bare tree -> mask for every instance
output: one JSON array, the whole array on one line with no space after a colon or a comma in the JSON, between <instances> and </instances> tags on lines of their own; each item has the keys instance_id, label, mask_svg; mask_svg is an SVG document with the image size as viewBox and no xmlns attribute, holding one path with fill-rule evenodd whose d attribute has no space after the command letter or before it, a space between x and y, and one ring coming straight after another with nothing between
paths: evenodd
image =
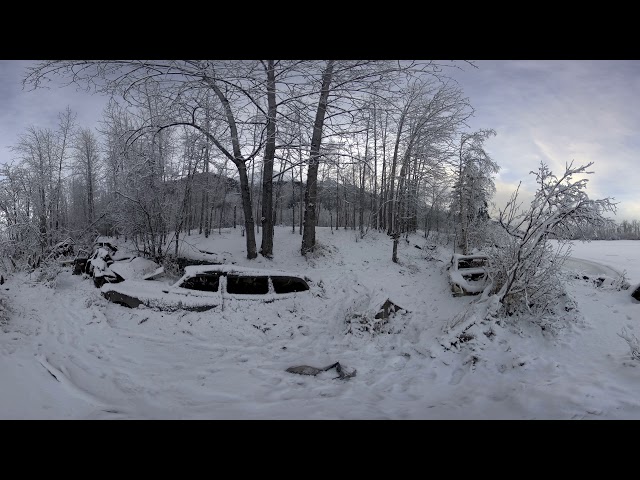
<instances>
[{"instance_id":1,"label":"bare tree","mask_svg":"<svg viewBox=\"0 0 640 480\"><path fill-rule=\"evenodd\" d=\"M267 94L266 136L265 151L263 161L263 181L262 218L261 220L263 228L262 235L262 243L260 251L263 256L269 258L273 257L274 214L273 216L273 189L272 185L273 177L273 166L276 148L276 117L277 113L276 92L276 81L275 64L274 60L267 60L263 65L265 69L267 78L267 84L266 88Z\"/></svg>"},{"instance_id":2,"label":"bare tree","mask_svg":"<svg viewBox=\"0 0 640 480\"><path fill-rule=\"evenodd\" d=\"M53 76L60 76L73 83L113 95L119 94L131 105L146 107L150 100L149 91L154 92L154 114L150 115L138 131L130 136L130 143L141 137L148 130L160 131L178 125L188 125L202 132L220 152L232 161L237 168L240 180L246 231L247 257L251 259L257 257L255 241L254 225L246 166L246 162L252 160L263 147L264 139L262 134L259 143L246 153L244 126L256 125L256 118L245 113L248 103L267 115L257 96L263 92L256 80L256 72L259 67L259 62L207 61L173 60L169 61L141 60L63 61L53 60L40 62L29 69L23 83L37 89ZM202 105L209 91L218 102L217 117L226 124L226 129L208 128L202 113Z\"/></svg>"},{"instance_id":3,"label":"bare tree","mask_svg":"<svg viewBox=\"0 0 640 480\"><path fill-rule=\"evenodd\" d=\"M616 206L612 198L590 200L585 191L588 182L587 178L576 179L575 177L592 174L588 169L592 166L593 162L577 167L571 162L560 177L555 176L543 162L537 172L531 172L536 178L538 189L528 210L520 212L518 208L518 190L515 191L504 210L500 210L499 224L511 239L503 255L508 260L500 262L502 268L494 274L493 290L501 303L516 303L511 297L535 299L531 287L535 280L545 280L536 273L549 238L570 238L587 225L599 226L613 222L603 215L607 212L615 212Z\"/></svg>"},{"instance_id":4,"label":"bare tree","mask_svg":"<svg viewBox=\"0 0 640 480\"><path fill-rule=\"evenodd\" d=\"M297 167L302 190L304 163L308 174L304 204L304 229L301 250L304 254L314 249L315 229L321 211L318 199L318 169L327 145L345 135L355 134L364 127L353 120L374 101L384 105L385 97L399 95L403 84L413 75L445 78L436 62L348 60L335 61L259 60L52 60L40 62L28 70L22 84L35 88L44 87L46 81L56 77L91 90L123 99L137 120L118 125L129 132L111 138L107 158L109 169L108 197L127 195L117 185L124 162L139 165L143 156L153 170L154 188L161 193L169 157L165 130L173 131L176 126L187 126L196 130L225 158L233 163L237 171L245 223L247 258L257 257L254 215L260 215L263 230L260 252L266 257L273 256L273 164L282 150L295 150L309 160L291 166L293 176ZM373 142L374 168L369 165L371 155L365 152L365 165L357 165L360 194L358 203L352 202L350 208L360 205L360 226L364 226L366 186L373 175L374 198L377 188L377 124L385 125L383 137L386 137L386 117L375 107L373 117L369 112L365 134L364 149L369 151ZM199 212L206 235L210 212L207 204L208 189L200 198L204 203L199 210L192 191L181 214L187 215L187 230L196 223L195 216ZM168 219L161 213L163 200L160 196L145 208L162 239L166 238ZM247 168L262 171L262 195L253 197ZM413 155L413 166L404 170L413 177L403 188L416 196L417 160ZM395 189L395 173L384 190ZM297 129L282 127L296 125L299 135L282 135ZM404 197L402 207L408 213L412 207ZM303 140L303 126L311 135L309 140ZM262 152L264 156L260 165L254 165ZM206 173L210 163L200 166ZM383 140L382 147L384 158L386 146ZM121 147L132 150L125 154ZM136 142L145 144L138 147L133 146ZM387 166L383 158L383 172Z\"/></svg>"},{"instance_id":5,"label":"bare tree","mask_svg":"<svg viewBox=\"0 0 640 480\"><path fill-rule=\"evenodd\" d=\"M429 82L416 83L409 85L408 92L409 96L401 110L391 167L389 197L389 233L393 239L392 262L398 262L397 251L398 241L405 225L400 222L402 209L410 200L407 196L407 183L412 158L416 158L415 167L417 169L419 155L432 153L434 146L451 138L470 114L468 103L459 89L444 85L439 86ZM401 139L404 149L402 155L397 190L394 190L396 170L400 155ZM421 161L421 166L426 163Z\"/></svg>"},{"instance_id":6,"label":"bare tree","mask_svg":"<svg viewBox=\"0 0 640 480\"><path fill-rule=\"evenodd\" d=\"M313 129L307 178L307 187L305 193L304 228L301 250L302 255L306 255L314 250L316 240L315 236L316 218L317 182L318 168L320 160L320 151L323 134L323 129L331 83L333 76L335 61L329 60L326 64L325 68L322 74L322 85Z\"/></svg>"},{"instance_id":7,"label":"bare tree","mask_svg":"<svg viewBox=\"0 0 640 480\"><path fill-rule=\"evenodd\" d=\"M56 137L53 131L49 129L41 129L32 126L27 129L26 133L22 134L17 145L11 150L19 156L20 160L27 169L28 175L28 181L31 185L32 196L31 200L33 216L37 219L39 244L42 254L47 247L52 245L54 234L52 230L52 212L55 199L55 173L59 160L58 156L60 152L56 141Z\"/></svg>"},{"instance_id":8,"label":"bare tree","mask_svg":"<svg viewBox=\"0 0 640 480\"><path fill-rule=\"evenodd\" d=\"M71 111L68 106L65 111L58 116L59 122L57 133L57 142L59 146L57 166L57 180L52 204L55 208L55 230L61 228L61 205L63 181L62 174L67 155L68 147L74 131L75 126L76 114Z\"/></svg>"},{"instance_id":9,"label":"bare tree","mask_svg":"<svg viewBox=\"0 0 640 480\"><path fill-rule=\"evenodd\" d=\"M94 133L90 130L86 128L82 128L77 132L74 143L76 167L84 180L86 188L86 220L87 224L91 224L95 219L95 201L96 179L98 172L98 165L99 159L98 157L99 147L97 139Z\"/></svg>"}]
</instances>

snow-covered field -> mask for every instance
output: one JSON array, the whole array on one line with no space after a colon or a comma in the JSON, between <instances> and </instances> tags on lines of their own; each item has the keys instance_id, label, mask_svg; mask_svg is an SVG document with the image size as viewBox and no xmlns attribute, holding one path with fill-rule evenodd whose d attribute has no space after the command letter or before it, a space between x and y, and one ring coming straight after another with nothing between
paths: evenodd
<instances>
[{"instance_id":1,"label":"snow-covered field","mask_svg":"<svg viewBox=\"0 0 640 480\"><path fill-rule=\"evenodd\" d=\"M606 419L640 418L640 362L632 359L627 343L617 335L623 327L640 337L640 303L632 299L628 290L603 289L567 274L569 295L578 303L577 319L554 336L528 324L506 333L484 350L478 361L436 348L444 324L472 301L472 297L451 297L445 268L450 254L443 247L431 252L418 234L399 244L400 265L391 262L391 241L382 233L372 232L357 241L354 231L318 229L319 251L308 261L299 255L301 237L284 227L276 229L274 259L246 260L240 230L229 229L206 240L194 234L186 239L198 249L240 265L277 269L309 276L312 290L287 299L265 304L239 301L208 312L162 312L147 308L128 309L104 300L91 281L64 270L50 289L26 275L14 275L0 288L0 297L10 311L0 326L0 418L105 419ZM640 282L640 241L575 243L568 270L613 275L624 270L632 283ZM363 325L345 321L387 297L409 312L395 315L378 335L361 330ZM323 367L336 362L358 373L348 380L338 379L334 369L310 377L286 372L287 367L302 365Z\"/></svg>"},{"instance_id":2,"label":"snow-covered field","mask_svg":"<svg viewBox=\"0 0 640 480\"><path fill-rule=\"evenodd\" d=\"M640 242L631 240L605 241L600 241L580 242L574 241L571 245L571 264L579 263L586 264L595 262L597 266L591 269L593 273L618 274L624 273L631 283L640 283ZM602 267L603 265L610 268L607 269Z\"/></svg>"}]
</instances>

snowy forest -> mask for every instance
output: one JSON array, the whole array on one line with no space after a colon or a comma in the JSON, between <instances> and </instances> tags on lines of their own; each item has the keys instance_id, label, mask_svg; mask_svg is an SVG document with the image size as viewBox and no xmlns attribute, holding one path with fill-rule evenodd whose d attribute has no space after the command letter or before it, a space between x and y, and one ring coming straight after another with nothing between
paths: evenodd
<instances>
[{"instance_id":1,"label":"snowy forest","mask_svg":"<svg viewBox=\"0 0 640 480\"><path fill-rule=\"evenodd\" d=\"M196 230L207 237L217 229L239 226L246 235L247 258L273 255L273 225L287 225L301 234L301 254L314 250L314 226L357 230L362 237L371 229L386 231L392 238L422 229L426 238L433 235L459 242L465 253L477 243L495 189L492 178L500 167L483 148L486 140L497 133L491 129L469 132L466 123L474 109L447 72L461 63L357 61L166 61L111 61L77 62L48 61L31 68L24 76L25 88L38 88L52 80L68 82L112 97L97 132L76 124L72 110L61 111L57 128L29 127L14 144L12 162L3 166L0 197L4 254L17 262L47 254L53 246L70 237L78 243L99 235L121 235L133 239L143 253L161 260L171 238L177 253L180 237ZM626 222L591 225L580 233L580 238L640 239L640 222ZM256 246L254 231L265 230L261 246Z\"/></svg>"},{"instance_id":2,"label":"snowy forest","mask_svg":"<svg viewBox=\"0 0 640 480\"><path fill-rule=\"evenodd\" d=\"M586 191L594 163L567 160L563 171L554 171L544 162L531 166L530 180L537 186L532 199L523 201L517 188L506 205L494 205L495 179L501 168L486 146L500 133L490 126L475 130L468 127L475 109L451 73L459 69L477 69L473 62L350 60L51 60L34 62L23 74L24 90L79 88L104 97L106 106L96 130L79 124L72 108L59 112L57 126L29 126L11 146L11 161L0 166L0 252L2 276L41 273L35 277L50 289L65 268L60 259L82 249L90 252L96 237L112 238L132 245L138 255L170 271L196 237L210 246L240 244L243 258L233 257L247 267L278 264L317 268L322 258L334 255L329 238L339 238L353 249L368 245L384 250L375 263L386 269L387 262L414 276L423 266L409 267L409 258L449 268L452 253L469 259L480 253L489 259L486 282L458 308L448 303L432 346L418 351L427 360L458 354L460 366L472 369L487 358L481 353L512 335L514 326L558 334L575 311L575 303L566 290L565 247L572 240L640 240L640 221L615 222L616 203L612 197L592 200ZM375 335L394 332L371 311L357 313L353 301L337 315L349 333ZM397 295L391 304L411 316L416 310L397 306L418 297L419 285L413 297L404 297L400 287L387 287ZM40 362L54 378L74 378L48 357ZM311 282L321 300L348 290ZM623 328L621 344L639 354L638 339ZM622 273L608 283L612 291L629 290L629 281ZM100 299L86 301L89 309L123 308ZM396 418L387 412L356 414L356 418ZM355 371L338 370L339 378L356 382ZM421 338L417 321L408 321L415 340ZM295 253L279 249L281 243L295 245ZM265 323L252 326L266 334L271 328ZM3 301L4 316L10 319L11 306ZM281 317L282 310L274 311L262 318ZM129 412L133 419L147 416L141 411ZM407 416L425 418L419 408Z\"/></svg>"}]
</instances>

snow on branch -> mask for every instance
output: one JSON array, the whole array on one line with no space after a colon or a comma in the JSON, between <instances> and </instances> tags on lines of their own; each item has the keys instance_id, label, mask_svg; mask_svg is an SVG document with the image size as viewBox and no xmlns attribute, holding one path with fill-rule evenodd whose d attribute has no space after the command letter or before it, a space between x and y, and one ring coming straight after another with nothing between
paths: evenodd
<instances>
[{"instance_id":1,"label":"snow on branch","mask_svg":"<svg viewBox=\"0 0 640 480\"><path fill-rule=\"evenodd\" d=\"M621 332L617 334L626 341L629 345L632 357L640 361L640 340L634 335L626 330L624 327Z\"/></svg>"},{"instance_id":2,"label":"snow on branch","mask_svg":"<svg viewBox=\"0 0 640 480\"><path fill-rule=\"evenodd\" d=\"M565 171L559 178L553 174L547 165L541 162L538 172L531 172L536 178L538 188L528 209L523 211L517 202L520 184L512 195L504 210L500 210L498 223L508 235L508 245L496 253L498 258L496 262L500 269L495 276L494 291L503 303L508 295L516 295L527 299L527 309L530 306L533 286L538 293L552 290L550 286L554 271L558 271L566 255L552 250L547 242L549 238L565 239L578 236L585 226L603 226L613 221L603 216L607 212L616 212L616 205L611 198L593 200L589 198L585 191L588 182L586 178L575 179L579 175L589 175L593 173L587 169L593 165L593 161L575 168L573 162L566 164Z\"/></svg>"}]
</instances>

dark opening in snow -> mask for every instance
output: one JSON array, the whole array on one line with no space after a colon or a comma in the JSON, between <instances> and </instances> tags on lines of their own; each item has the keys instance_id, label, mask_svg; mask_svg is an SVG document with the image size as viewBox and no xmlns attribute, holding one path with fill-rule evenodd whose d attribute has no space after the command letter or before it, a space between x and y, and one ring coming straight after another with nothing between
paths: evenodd
<instances>
[{"instance_id":1,"label":"dark opening in snow","mask_svg":"<svg viewBox=\"0 0 640 480\"><path fill-rule=\"evenodd\" d=\"M458 260L458 269L474 268L483 267L487 266L487 258L462 258Z\"/></svg>"},{"instance_id":2,"label":"dark opening in snow","mask_svg":"<svg viewBox=\"0 0 640 480\"><path fill-rule=\"evenodd\" d=\"M199 274L193 277L186 279L181 285L182 288L184 288L201 291L217 292L219 287L219 281L220 273L216 272L212 272L214 273Z\"/></svg>"},{"instance_id":3,"label":"dark opening in snow","mask_svg":"<svg viewBox=\"0 0 640 480\"><path fill-rule=\"evenodd\" d=\"M131 308L135 308L142 303L139 299L117 292L113 291L109 291L102 294L105 298L114 303L125 306Z\"/></svg>"},{"instance_id":4,"label":"dark opening in snow","mask_svg":"<svg viewBox=\"0 0 640 480\"><path fill-rule=\"evenodd\" d=\"M272 276L271 278L273 283L274 289L277 294L281 294L304 291L309 290L309 287L306 282L299 278L294 277L282 276Z\"/></svg>"},{"instance_id":5,"label":"dark opening in snow","mask_svg":"<svg viewBox=\"0 0 640 480\"><path fill-rule=\"evenodd\" d=\"M467 280L473 281L477 281L482 279L484 278L486 274L484 273L474 273L470 274L466 273L462 273L463 278Z\"/></svg>"},{"instance_id":6,"label":"dark opening in snow","mask_svg":"<svg viewBox=\"0 0 640 480\"><path fill-rule=\"evenodd\" d=\"M208 260L204 260L192 259L180 257L175 257L171 255L167 255L167 257L171 262L175 262L178 266L181 272L185 273L184 272L186 266L199 265L214 265L221 264L221 262L214 261Z\"/></svg>"},{"instance_id":7,"label":"dark opening in snow","mask_svg":"<svg viewBox=\"0 0 640 480\"><path fill-rule=\"evenodd\" d=\"M85 271L87 263L88 258L79 258L74 260L74 266L72 274L75 275L80 275Z\"/></svg>"},{"instance_id":8,"label":"dark opening in snow","mask_svg":"<svg viewBox=\"0 0 640 480\"><path fill-rule=\"evenodd\" d=\"M227 292L231 294L245 294L249 295L256 294L268 294L268 276L249 276L227 275Z\"/></svg>"}]
</instances>

